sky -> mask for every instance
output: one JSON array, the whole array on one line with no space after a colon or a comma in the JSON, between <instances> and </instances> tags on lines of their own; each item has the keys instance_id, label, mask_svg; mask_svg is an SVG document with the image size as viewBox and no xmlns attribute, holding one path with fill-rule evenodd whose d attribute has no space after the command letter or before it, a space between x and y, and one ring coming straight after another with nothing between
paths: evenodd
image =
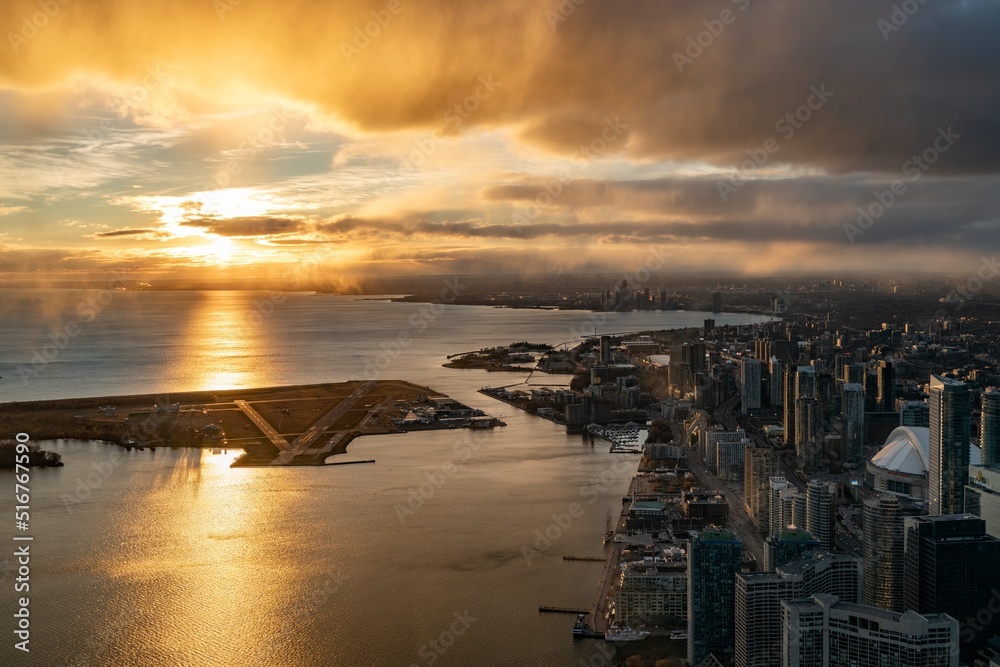
<instances>
[{"instance_id":1,"label":"sky","mask_svg":"<svg viewBox=\"0 0 1000 667\"><path fill-rule=\"evenodd\" d=\"M342 276L630 271L656 253L670 257L664 270L707 270L769 275L790 271L961 271L992 255L1000 240L1000 4L994 1L778 0L506 0L468 4L450 0L282 0L175 0L147 3L100 0L4 0L0 13L0 279L87 277L113 271L153 281L173 277L278 276L302 265Z\"/></svg>"}]
</instances>

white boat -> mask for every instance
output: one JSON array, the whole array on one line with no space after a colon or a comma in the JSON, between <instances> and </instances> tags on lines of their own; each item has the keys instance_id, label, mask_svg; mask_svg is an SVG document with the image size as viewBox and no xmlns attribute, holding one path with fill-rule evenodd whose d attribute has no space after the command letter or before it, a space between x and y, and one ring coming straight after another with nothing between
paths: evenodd
<instances>
[{"instance_id":1,"label":"white boat","mask_svg":"<svg viewBox=\"0 0 1000 667\"><path fill-rule=\"evenodd\" d=\"M669 639L674 640L678 640L687 639L687 633L682 630L675 630L670 633Z\"/></svg>"},{"instance_id":2,"label":"white boat","mask_svg":"<svg viewBox=\"0 0 1000 667\"><path fill-rule=\"evenodd\" d=\"M586 625L586 614L579 614L576 622L573 628L573 636L576 637L585 636L587 628Z\"/></svg>"},{"instance_id":3,"label":"white boat","mask_svg":"<svg viewBox=\"0 0 1000 667\"><path fill-rule=\"evenodd\" d=\"M605 640L611 642L617 642L638 641L646 638L651 633L644 631L640 631L634 630L626 625L611 625L605 634Z\"/></svg>"}]
</instances>

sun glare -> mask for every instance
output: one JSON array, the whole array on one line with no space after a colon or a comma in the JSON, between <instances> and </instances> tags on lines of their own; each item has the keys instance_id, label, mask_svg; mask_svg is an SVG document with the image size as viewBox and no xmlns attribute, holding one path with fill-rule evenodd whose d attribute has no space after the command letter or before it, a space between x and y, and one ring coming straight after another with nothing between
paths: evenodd
<instances>
[{"instance_id":1,"label":"sun glare","mask_svg":"<svg viewBox=\"0 0 1000 667\"><path fill-rule=\"evenodd\" d=\"M218 263L227 263L232 257L234 248L234 244L232 240L224 237L218 237L211 242L211 254Z\"/></svg>"}]
</instances>

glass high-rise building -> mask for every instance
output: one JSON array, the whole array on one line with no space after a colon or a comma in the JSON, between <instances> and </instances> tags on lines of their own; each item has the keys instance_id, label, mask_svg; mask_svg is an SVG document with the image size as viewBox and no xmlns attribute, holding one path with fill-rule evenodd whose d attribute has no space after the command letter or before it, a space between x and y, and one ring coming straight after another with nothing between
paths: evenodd
<instances>
[{"instance_id":1,"label":"glass high-rise building","mask_svg":"<svg viewBox=\"0 0 1000 667\"><path fill-rule=\"evenodd\" d=\"M742 544L728 529L709 529L692 538L688 558L688 659L691 665L700 665L709 654L730 654L733 650L734 644L735 574L741 570L742 560Z\"/></svg>"},{"instance_id":2,"label":"glass high-rise building","mask_svg":"<svg viewBox=\"0 0 1000 667\"><path fill-rule=\"evenodd\" d=\"M759 409L761 405L762 374L760 361L745 356L741 361L741 390L742 410L743 414L749 414L751 410Z\"/></svg>"},{"instance_id":3,"label":"glass high-rise building","mask_svg":"<svg viewBox=\"0 0 1000 667\"><path fill-rule=\"evenodd\" d=\"M835 546L835 523L834 510L835 492L830 483L818 480L814 480L808 483L806 494L806 529L828 550L833 550Z\"/></svg>"},{"instance_id":4,"label":"glass high-rise building","mask_svg":"<svg viewBox=\"0 0 1000 667\"><path fill-rule=\"evenodd\" d=\"M864 457L865 435L864 431L865 401L863 385L856 383L846 383L843 387L842 420L842 438L845 460L852 465L859 465Z\"/></svg>"},{"instance_id":5,"label":"glass high-rise building","mask_svg":"<svg viewBox=\"0 0 1000 667\"><path fill-rule=\"evenodd\" d=\"M989 388L981 395L980 447L982 454L981 459L983 465L990 466L1000 465L1000 389L994 388Z\"/></svg>"},{"instance_id":6,"label":"glass high-rise building","mask_svg":"<svg viewBox=\"0 0 1000 667\"><path fill-rule=\"evenodd\" d=\"M888 412L894 411L895 407L894 403L895 399L894 382L895 382L893 365L890 361L883 360L878 363L877 372L877 401L878 411Z\"/></svg>"},{"instance_id":7,"label":"glass high-rise building","mask_svg":"<svg viewBox=\"0 0 1000 667\"><path fill-rule=\"evenodd\" d=\"M904 518L926 512L926 503L919 503L891 494L882 494L876 497L865 500L863 510L863 604L899 612L905 611L904 594Z\"/></svg>"},{"instance_id":8,"label":"glass high-rise building","mask_svg":"<svg viewBox=\"0 0 1000 667\"><path fill-rule=\"evenodd\" d=\"M983 615L983 611L995 607L1000 584L1000 540L986 533L985 520L970 514L908 517L904 519L904 607L922 614L929 613L947 614L962 623L961 660L971 661L976 651L1000 631L1000 614Z\"/></svg>"},{"instance_id":9,"label":"glass high-rise building","mask_svg":"<svg viewBox=\"0 0 1000 667\"><path fill-rule=\"evenodd\" d=\"M929 488L928 493L930 514L955 514L964 511L964 489L968 482L970 430L970 398L968 386L963 382L931 374L929 392L930 423L929 444Z\"/></svg>"}]
</instances>

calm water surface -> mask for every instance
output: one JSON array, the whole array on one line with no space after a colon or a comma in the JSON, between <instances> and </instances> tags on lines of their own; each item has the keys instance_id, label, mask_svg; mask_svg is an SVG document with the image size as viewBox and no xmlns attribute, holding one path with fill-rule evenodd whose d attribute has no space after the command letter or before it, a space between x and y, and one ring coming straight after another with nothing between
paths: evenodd
<instances>
[{"instance_id":1,"label":"calm water surface","mask_svg":"<svg viewBox=\"0 0 1000 667\"><path fill-rule=\"evenodd\" d=\"M555 426L475 393L482 386L521 381L518 375L442 369L447 354L520 340L560 343L594 327L590 313L445 306L433 315L426 306L325 295L287 294L276 304L267 293L232 292L116 293L100 304L98 291L0 291L0 401L179 391L339 381L371 376L417 381L505 419L510 426L489 433L431 432L358 439L346 458L376 459L376 464L322 468L230 469L236 451L168 449L129 453L97 443L62 441L45 445L64 454L65 468L32 471L31 662L12 648L14 596L11 575L5 570L0 606L6 619L0 664L73 665L445 665L596 665L604 643L571 639L572 616L538 614L538 605L588 606L593 599L602 564L562 561L563 554L601 555L606 512L619 507L628 479L637 459L610 454ZM706 313L607 313L600 333L701 325ZM529 563L524 554L547 529L559 539ZM10 491L0 494L0 516L12 517L13 477L0 474ZM576 501L584 514L557 532L552 525ZM718 324L753 322L761 317L715 314ZM14 533L11 518L0 536Z\"/></svg>"}]
</instances>

